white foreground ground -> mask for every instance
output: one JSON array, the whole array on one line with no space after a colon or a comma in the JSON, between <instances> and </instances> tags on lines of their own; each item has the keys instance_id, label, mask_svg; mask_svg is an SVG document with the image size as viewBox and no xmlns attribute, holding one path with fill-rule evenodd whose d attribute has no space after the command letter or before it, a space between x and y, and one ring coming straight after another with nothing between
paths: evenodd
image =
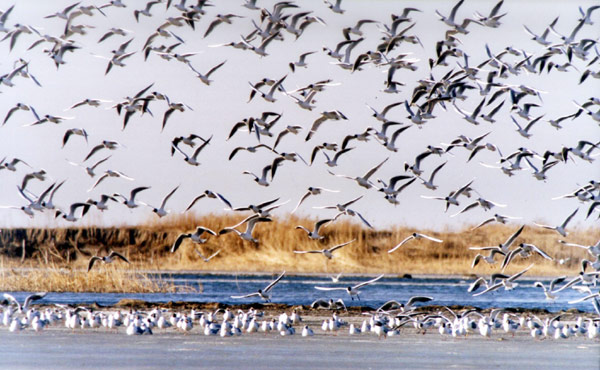
<instances>
[{"instance_id":1,"label":"white foreground ground","mask_svg":"<svg viewBox=\"0 0 600 370\"><path fill-rule=\"evenodd\" d=\"M92 329L71 331L62 327L51 327L40 333L29 330L11 334L6 328L0 328L0 369L117 368L158 368L163 369L200 368L267 369L300 368L388 369L399 368L518 369L600 369L600 341L581 338L533 340L524 330L515 336L495 334L490 340L474 334L465 338L442 337L435 331L423 335L406 328L401 335L380 340L371 334L348 336L346 327L335 335L323 332L314 324L315 337L303 338L299 334L283 337L274 333L257 333L225 338L201 335L196 328L189 334L155 329L154 335L127 336L123 327L117 333Z\"/></svg>"}]
</instances>

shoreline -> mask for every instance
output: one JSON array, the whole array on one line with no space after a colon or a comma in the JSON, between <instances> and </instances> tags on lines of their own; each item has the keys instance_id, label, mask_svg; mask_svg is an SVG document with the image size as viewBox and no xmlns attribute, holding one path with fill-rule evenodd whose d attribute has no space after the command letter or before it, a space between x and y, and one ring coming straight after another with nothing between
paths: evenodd
<instances>
[{"instance_id":1,"label":"shoreline","mask_svg":"<svg viewBox=\"0 0 600 370\"><path fill-rule=\"evenodd\" d=\"M276 274L280 274L283 270L261 271L257 271L247 270L243 271L223 270L189 270L185 269L177 270L163 269L165 270L149 269L137 269L133 270L121 269L117 270L122 273L157 275L210 275L220 276L221 275L258 276L270 276ZM434 274L383 272L386 278L413 279L436 279L440 280L449 279L471 279L490 274L494 272L485 273L453 274ZM0 273L13 271L18 272L53 271L57 269L66 272L86 272L86 269L80 268L76 268L70 269L62 267L57 268L41 267L0 267ZM313 272L286 270L286 276L327 277L339 273L339 271L325 272ZM367 272L343 272L343 277L376 277L383 273ZM550 280L555 277L552 275L527 275L528 279L533 280ZM573 277L578 273L574 272Z\"/></svg>"}]
</instances>

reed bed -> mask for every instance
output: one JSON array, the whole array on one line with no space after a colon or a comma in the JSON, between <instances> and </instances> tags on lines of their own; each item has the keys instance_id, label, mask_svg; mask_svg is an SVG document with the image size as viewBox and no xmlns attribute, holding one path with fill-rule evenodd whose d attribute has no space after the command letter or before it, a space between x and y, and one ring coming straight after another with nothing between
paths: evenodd
<instances>
[{"instance_id":1,"label":"reed bed","mask_svg":"<svg viewBox=\"0 0 600 370\"><path fill-rule=\"evenodd\" d=\"M254 236L261 242L256 244L242 240L233 233L209 238L207 243L198 246L187 239L175 254L168 252L179 233L194 231L196 226L201 225L216 231L239 222L246 215L207 215L199 217L187 215L171 215L159 220L152 219L138 227L51 229L42 230L28 229L3 231L0 235L0 252L5 256L7 269L3 269L0 289L16 288L24 278L24 273L11 274L5 271L16 266L45 267L45 270L27 272L27 290L78 291L165 291L173 288L151 281L148 276L135 271L146 270L174 271L189 270L252 272L285 270L289 272L420 274L451 275L487 275L500 270L501 256L497 256L498 263L490 265L483 261L472 270L471 264L478 251L469 250L469 246L488 246L502 244L520 225L487 225L474 231L469 224L460 230L431 231L400 226L385 230L371 230L343 218L321 229L326 238L319 241L310 240L303 231L295 229L295 225L303 225L311 229L316 220L291 216L256 225ZM555 232L527 225L512 248L522 242L534 244L555 258L553 262L536 255L523 259L517 256L508 267L506 273L517 272L533 263L536 264L528 274L533 276L574 275L579 271L581 259L590 257L585 250L560 244L557 239L563 239ZM118 261L110 265L99 264L89 274L85 272L89 258L95 254L105 255L112 249L124 254L133 264L129 265ZM567 241L590 246L600 240L600 230L572 228ZM335 252L330 261L320 254L294 254L293 250L306 250L326 248L356 239L353 243ZM441 244L424 239L412 240L390 255L387 251L415 231L443 240ZM195 250L207 256L219 250L219 254L207 263L200 258ZM36 288L40 281L46 281L45 288Z\"/></svg>"},{"instance_id":2,"label":"reed bed","mask_svg":"<svg viewBox=\"0 0 600 370\"><path fill-rule=\"evenodd\" d=\"M311 228L316 220L291 216L286 219L256 225L255 236L261 242L257 245L242 240L233 234L210 238L206 244L200 245L185 241L175 255L166 254L161 258L151 260L146 267L179 270L265 271L326 272L362 273L483 275L499 271L500 262L492 266L482 262L472 270L470 265L478 251L469 250L469 246L488 246L501 244L518 229L520 225L488 225L476 230L471 230L474 225L466 225L463 229L439 231L421 230L400 226L387 230L371 230L347 220L339 220L322 229L325 239L318 241L311 240L300 230L295 229L296 224ZM546 260L537 255L525 259L515 258L505 272L517 272L535 262L529 274L543 276L562 274L577 274L581 259L590 257L585 250L560 244L557 239L565 239L552 231L527 225L512 248L522 242L534 244L554 257L555 261ZM191 232L198 224L218 231L225 226L237 223L243 217L221 216L212 215L198 218L187 217L166 219L161 223L156 223L151 226L174 233ZM600 230L573 228L569 234L568 241L585 245L595 244L600 237ZM329 260L318 254L294 254L293 250L306 250L327 248L353 239L357 241L333 253L335 257ZM386 252L415 231L444 240L442 244L423 239L411 241L391 254ZM195 248L207 256L221 249L221 254L205 264L196 254ZM560 265L559 260L567 261Z\"/></svg>"},{"instance_id":3,"label":"reed bed","mask_svg":"<svg viewBox=\"0 0 600 370\"><path fill-rule=\"evenodd\" d=\"M0 291L23 291L68 292L121 293L133 292L140 293L162 293L179 291L183 290L190 291L190 287L177 287L171 283L144 272L133 271L121 269L111 266L107 266L101 269L87 273L83 270L74 270L53 265L42 268L37 267L22 268L10 267L13 263L6 264L0 260Z\"/></svg>"}]
</instances>

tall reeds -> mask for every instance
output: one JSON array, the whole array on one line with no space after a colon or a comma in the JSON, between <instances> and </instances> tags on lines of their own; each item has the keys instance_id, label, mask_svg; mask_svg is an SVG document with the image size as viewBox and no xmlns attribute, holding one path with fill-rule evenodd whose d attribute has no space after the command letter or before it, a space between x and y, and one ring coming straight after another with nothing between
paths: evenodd
<instances>
[{"instance_id":1,"label":"tall reeds","mask_svg":"<svg viewBox=\"0 0 600 370\"><path fill-rule=\"evenodd\" d=\"M113 270L191 270L256 271L338 272L416 274L487 274L498 271L502 256L496 256L499 263L490 266L483 262L471 270L471 262L478 251L468 250L472 246L489 246L501 244L518 228L519 224L503 225L488 225L473 231L467 225L463 230L437 232L400 226L386 230L371 230L343 218L322 228L325 239L318 241L310 240L303 231L295 229L296 224L311 228L316 220L291 216L284 219L274 218L273 222L257 224L254 235L259 240L259 244L243 241L233 233L210 238L207 243L198 245L186 240L175 254L168 252L179 233L192 232L199 225L218 231L239 222L246 215L210 215L199 217L188 215L171 215L158 221L152 220L135 228L96 228L4 230L0 237L0 252L11 259L11 264L19 263L23 250L20 237L25 241L25 264L34 267L43 267L53 264L58 268L70 268L72 274L85 269L90 256L97 254L105 255L112 249L119 251L132 261L132 265L120 265ZM525 259L515 258L506 272L516 271L535 262L531 275L576 274L581 258L589 258L585 250L560 244L561 237L555 232L528 225L515 242L513 247L522 242L534 244L556 259L552 262L535 255ZM600 229L572 229L568 241L590 246L600 240ZM329 260L318 254L294 254L294 250L323 249L355 239L357 240L334 253L334 258ZM423 239L411 241L389 255L388 250L415 231L443 240L442 244ZM216 257L205 263L195 250L206 256L220 250ZM96 284L106 284L98 275ZM567 261L560 265L559 260ZM101 273L92 271L92 275Z\"/></svg>"}]
</instances>

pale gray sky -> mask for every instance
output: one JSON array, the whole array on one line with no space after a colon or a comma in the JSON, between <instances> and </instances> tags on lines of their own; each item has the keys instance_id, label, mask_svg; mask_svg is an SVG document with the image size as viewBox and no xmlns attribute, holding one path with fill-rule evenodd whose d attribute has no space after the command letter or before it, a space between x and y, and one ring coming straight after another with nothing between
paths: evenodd
<instances>
[{"instance_id":1,"label":"pale gray sky","mask_svg":"<svg viewBox=\"0 0 600 370\"><path fill-rule=\"evenodd\" d=\"M388 104L409 99L419 79L429 78L428 58L435 56L435 42L442 39L448 28L433 11L448 15L454 3L443 1L343 1L344 15L332 13L321 0L296 2L302 8L285 10L290 14L308 10L323 19L327 25L311 24L298 40L283 30L284 42L273 41L267 48L268 56L262 58L252 52L211 45L237 41L253 29L251 19L258 23L258 12L241 7L242 1L215 2L197 24L195 33L190 27L169 27L186 42L176 49L177 53L199 52L188 59L202 73L226 59L226 64L211 76L213 83L206 87L181 61L165 61L153 53L144 63L141 49L148 36L169 16L179 15L173 6L165 13L165 4L154 5L151 18L141 16L137 24L132 10L144 8L145 1L125 1L127 8L104 8L106 15L80 16L73 23L94 26L85 34L71 37L81 49L65 55L66 64L57 69L43 50L49 43L27 51L38 36L22 34L10 54L8 39L0 44L4 57L0 61L0 74L8 73L20 57L30 62L29 71L42 83L41 89L28 79L14 78L15 87L0 86L0 118L19 101L33 106L40 115L49 114L74 118L57 125L51 123L30 127L22 127L34 121L32 113L19 111L0 130L0 157L20 157L36 170L45 169L52 178L42 183L33 179L27 188L38 194L54 181L67 180L53 201L67 210L70 203L117 192L127 193L136 186L153 187L139 194L139 199L156 205L175 186L182 185L167 204L172 213L182 212L194 197L206 189L220 192L237 207L278 197L288 202L275 215L290 213L308 186L320 186L342 192L307 198L296 214L326 218L336 214L332 211L311 209L365 196L352 206L377 228L399 225L439 229L480 222L495 213L523 217L523 222L541 221L559 225L577 206L581 208L572 225L593 226L596 216L584 221L588 206L573 199L550 200L600 177L598 162L589 163L577 158L567 164L560 163L548 172L548 182L535 181L528 169L509 178L498 170L481 167L480 161L494 165L500 156L487 150L466 164L469 152L459 147L444 157L430 156L421 163L426 175L447 159L448 163L436 176L439 189L431 192L417 181L398 196L401 205L392 206L375 189L365 190L349 180L330 176L320 153L311 167L289 161L279 168L272 184L266 188L256 185L244 170L258 173L275 158L272 152L238 153L231 162L226 159L235 147L256 145L255 137L242 132L225 141L234 123L267 110L283 114L273 130L276 134L287 125L301 125L304 129L298 136L287 135L278 146L277 151L297 152L308 160L313 147L325 141L341 143L345 135L363 132L367 126L380 127L365 104L381 110ZM532 109L533 116L547 114L531 130L533 136L527 140L514 131L507 102L496 117L497 123L474 126L459 117L449 104L447 113L437 106L435 116L420 129L413 126L398 137L399 152L390 152L372 138L368 143L354 142L355 149L341 157L333 173L358 176L389 156L390 160L372 177L386 179L404 173L403 164L425 150L428 144L448 143L462 133L472 138L491 131L485 141L499 146L504 155L524 146L541 154L546 150L559 151L563 145L574 146L580 140L600 140L599 124L586 115L563 122L564 129L557 131L544 120L575 112L574 100L581 103L600 92L599 79L589 78L579 86L579 76L595 53L592 49L586 62L574 57L575 70L528 75L526 71L497 81L517 86L523 84L543 91L542 100L528 96L523 100L543 105ZM423 12L410 14L416 26L407 33L417 35L425 47L404 43L389 54L410 53L417 61L418 71L399 70L394 79L406 84L397 95L383 93L387 67L368 64L355 73L339 68L322 50L323 45L332 48L343 39L341 29L365 18L389 24L391 13L399 14L407 6L418 7ZM579 19L578 4L587 9L593 2L506 1L501 10L508 13L499 28L486 28L471 23L469 35L457 35L473 66L486 59L485 43L496 53L509 46L537 56L544 53L543 47L532 40L522 27L525 23L534 32L541 33L558 14L557 31L568 35ZM277 80L287 74L284 86L288 91L330 77L337 84L316 95L316 109L310 112L299 108L289 97L277 92L275 104L256 98L247 104L251 83L266 77ZM154 116L135 114L122 132L122 120L110 106L154 82L152 89L168 95L172 101L184 102L194 109L173 113L163 133L160 125L167 104L159 100L149 104ZM10 27L17 23L34 26L42 34L61 35L65 21L57 18L42 18L72 3L68 1L18 1L6 24ZM97 171L118 170L134 178L135 182L110 177L90 193L86 192L95 181L65 159L80 163L92 147L104 139L120 141L126 148L96 153L88 162L112 155ZM443 196L474 179L473 186L485 198L508 206L485 212L478 208L453 218L448 217L472 201L463 197L460 205L444 213L444 203L420 196ZM93 208L79 225L135 223L155 217L147 207L130 210L119 204L113 204L103 214ZM185 163L180 155L169 156L171 138L192 133L214 138L198 158L202 164L196 168ZM33 220L18 210L1 209L0 227L71 225L54 219L53 212L37 213ZM31 169L21 165L16 172L0 171L0 205L26 205L15 187ZM127 68L115 67L105 76L107 61L94 55L110 56L110 51L133 36L128 51L138 51L125 61ZM363 28L365 40L354 49L352 58L375 47L381 40L381 24L366 24ZM348 117L348 121L327 121L307 143L303 138L320 112L338 109ZM474 11L488 13L496 1L465 1L456 18L471 17ZM217 14L238 13L232 24L221 24L206 38L201 37ZM89 145L80 137L72 137L63 150L60 143L66 129L83 126L89 134ZM200 200L191 213L224 212L222 203L212 200ZM576 38L599 38L600 11L593 14L594 26L584 26ZM99 108L85 107L63 111L85 97L111 100ZM318 52L307 57L308 67L291 72L287 64L309 50ZM114 36L98 45L97 40L111 27L122 27L132 32L126 37ZM472 111L482 99L475 89L464 102L456 103L465 110ZM390 119L409 124L404 106L397 106L387 115ZM438 79L463 59L450 59L450 67L435 67L431 73ZM157 38L155 45L174 43L174 39ZM258 6L271 9L274 2L258 0ZM506 54L502 60L516 62L522 58ZM6 10L13 2L2 1L0 9ZM552 60L563 63L567 59L560 55ZM265 138L262 142L272 145L274 138ZM560 41L556 35L550 34L551 41Z\"/></svg>"}]
</instances>

